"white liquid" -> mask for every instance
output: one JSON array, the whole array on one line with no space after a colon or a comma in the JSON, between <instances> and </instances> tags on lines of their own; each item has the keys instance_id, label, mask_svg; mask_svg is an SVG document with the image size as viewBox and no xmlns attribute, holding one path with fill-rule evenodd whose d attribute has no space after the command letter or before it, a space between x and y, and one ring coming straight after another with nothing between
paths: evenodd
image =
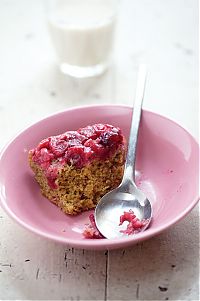
<instances>
[{"instance_id":1,"label":"white liquid","mask_svg":"<svg viewBox=\"0 0 200 301\"><path fill-rule=\"evenodd\" d=\"M109 57L112 50L114 29L115 21L113 7L109 0L102 1L88 0L73 0L75 1L65 0L65 2L61 1L60 5L56 6L49 16L49 28L52 40L60 62L70 65L80 67L89 67L105 63L109 60Z\"/></svg>"}]
</instances>

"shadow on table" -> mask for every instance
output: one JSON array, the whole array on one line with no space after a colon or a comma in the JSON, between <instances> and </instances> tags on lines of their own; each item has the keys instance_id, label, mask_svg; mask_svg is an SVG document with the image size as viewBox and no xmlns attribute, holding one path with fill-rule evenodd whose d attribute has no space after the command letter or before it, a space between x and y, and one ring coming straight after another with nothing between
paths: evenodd
<instances>
[{"instance_id":1,"label":"shadow on table","mask_svg":"<svg viewBox=\"0 0 200 301\"><path fill-rule=\"evenodd\" d=\"M38 86L39 92L43 91L45 96L42 101L45 101L45 98L47 98L51 107L55 102L56 108L63 109L69 106L85 105L89 104L100 103L104 100L113 102L115 86L115 79L116 67L114 64L106 71L101 75L96 77L86 78L74 78L67 75L62 74L56 65L51 64L39 72L32 81L32 85Z\"/></svg>"}]
</instances>

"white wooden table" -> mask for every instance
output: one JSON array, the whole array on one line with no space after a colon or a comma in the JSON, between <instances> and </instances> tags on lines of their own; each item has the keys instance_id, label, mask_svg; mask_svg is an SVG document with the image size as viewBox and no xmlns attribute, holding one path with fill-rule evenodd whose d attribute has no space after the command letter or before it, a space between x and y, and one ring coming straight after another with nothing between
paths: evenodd
<instances>
[{"instance_id":1,"label":"white wooden table","mask_svg":"<svg viewBox=\"0 0 200 301\"><path fill-rule=\"evenodd\" d=\"M198 13L198 0L123 0L121 3L114 56L115 61L112 67L101 77L87 80L76 80L62 75L57 68L54 54L47 31L42 1L12 0L0 0L0 33L1 37L0 56L0 148L20 130L50 114L75 105L96 104L101 102L132 104L135 90L137 64L142 61L147 63L150 71L145 99L144 108L162 114L179 123L195 137L198 138ZM199 300L199 267L198 263L199 247L199 212L197 207L183 220L158 236L127 249L104 252L87 251L75 249L48 241L34 235L17 225L0 209L0 300L7 300L125 300Z\"/></svg>"}]
</instances>

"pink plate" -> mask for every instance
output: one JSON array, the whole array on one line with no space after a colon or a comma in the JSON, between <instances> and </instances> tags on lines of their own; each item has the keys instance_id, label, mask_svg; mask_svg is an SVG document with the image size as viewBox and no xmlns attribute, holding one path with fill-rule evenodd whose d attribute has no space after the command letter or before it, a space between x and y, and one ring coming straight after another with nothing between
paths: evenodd
<instances>
[{"instance_id":1,"label":"pink plate","mask_svg":"<svg viewBox=\"0 0 200 301\"><path fill-rule=\"evenodd\" d=\"M74 108L55 114L36 123L22 132L5 147L0 156L0 204L9 215L22 226L35 233L46 238L78 248L91 249L111 249L129 246L151 237L157 234L176 223L188 213L198 202L198 165L199 148L197 142L180 126L166 118L151 112L143 111L139 136L136 165L137 173L137 183L150 199L153 207L153 219L149 229L133 236L117 239L85 239L82 235L84 224L88 222L88 217L91 212L87 212L74 217L67 216L45 198L41 196L39 188L28 165L27 158L28 150L36 146L39 141L48 136L58 134L68 130L74 130L93 123L109 123L120 127L125 135L128 136L131 118L131 107L115 105L99 105Z\"/></svg>"}]
</instances>

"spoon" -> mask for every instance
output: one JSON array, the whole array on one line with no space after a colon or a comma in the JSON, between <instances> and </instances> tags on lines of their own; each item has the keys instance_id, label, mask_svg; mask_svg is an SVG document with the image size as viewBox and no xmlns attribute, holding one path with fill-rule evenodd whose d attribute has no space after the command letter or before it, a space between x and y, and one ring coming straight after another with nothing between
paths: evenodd
<instances>
[{"instance_id":1,"label":"spoon","mask_svg":"<svg viewBox=\"0 0 200 301\"><path fill-rule=\"evenodd\" d=\"M125 222L122 226L119 226L120 220L120 216L126 212L133 211L135 216L140 220L146 221L141 229L143 232L148 226L152 217L152 207L150 202L142 191L138 189L135 183L135 172L136 150L137 141L142 109L146 79L146 66L142 64L139 68L138 81L136 91L136 96L132 118L128 148L123 178L121 184L116 188L102 197L96 207L95 212L95 218L96 226L103 236L109 239L125 236L128 236L120 230L126 230Z\"/></svg>"}]
</instances>

